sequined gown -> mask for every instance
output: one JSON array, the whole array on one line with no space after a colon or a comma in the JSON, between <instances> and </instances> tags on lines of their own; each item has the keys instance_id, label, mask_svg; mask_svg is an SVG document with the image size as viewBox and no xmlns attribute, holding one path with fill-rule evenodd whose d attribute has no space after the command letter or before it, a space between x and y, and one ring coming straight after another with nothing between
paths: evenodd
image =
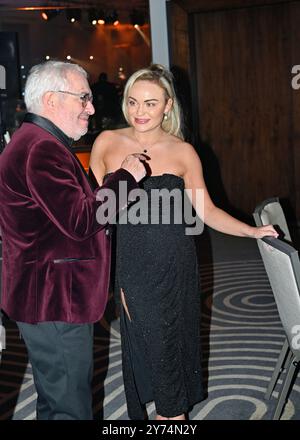
<instances>
[{"instance_id":1,"label":"sequined gown","mask_svg":"<svg viewBox=\"0 0 300 440\"><path fill-rule=\"evenodd\" d=\"M121 287L124 292L131 320L127 316L122 307L121 324L123 374L129 418L136 420L144 418L143 404L154 399L157 414L167 417L172 417L188 411L191 406L203 398L200 347L200 296L197 261L193 236L185 235L185 224L175 224L173 214L182 208L171 202L171 224L166 224L168 206L154 199L152 190L175 190L183 195L184 189L183 179L172 174L146 177L140 185L148 194L147 210L149 215L155 214L159 224L117 224L116 281L117 291ZM136 206L132 205L124 215L129 215Z\"/></svg>"}]
</instances>

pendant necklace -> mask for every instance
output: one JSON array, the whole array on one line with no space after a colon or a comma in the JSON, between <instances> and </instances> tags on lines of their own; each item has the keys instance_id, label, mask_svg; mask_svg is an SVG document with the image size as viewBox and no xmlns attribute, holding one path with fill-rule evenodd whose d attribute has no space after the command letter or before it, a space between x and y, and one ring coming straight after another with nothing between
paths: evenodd
<instances>
[{"instance_id":1,"label":"pendant necklace","mask_svg":"<svg viewBox=\"0 0 300 440\"><path fill-rule=\"evenodd\" d=\"M134 137L142 149L143 151L143 153L147 154L150 148L151 150L152 146L158 142L158 140L157 140L151 144L150 144L147 146L143 146L140 141L139 141L135 135L134 133L133 135Z\"/></svg>"}]
</instances>

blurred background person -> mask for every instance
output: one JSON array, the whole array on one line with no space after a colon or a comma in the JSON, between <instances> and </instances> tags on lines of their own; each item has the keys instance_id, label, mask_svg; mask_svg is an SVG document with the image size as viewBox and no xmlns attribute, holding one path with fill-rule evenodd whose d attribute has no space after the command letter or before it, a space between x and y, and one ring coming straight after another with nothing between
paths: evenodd
<instances>
[{"instance_id":1,"label":"blurred background person","mask_svg":"<svg viewBox=\"0 0 300 440\"><path fill-rule=\"evenodd\" d=\"M16 105L15 114L15 129L19 128L22 123L27 112L25 102L22 100L18 100Z\"/></svg>"},{"instance_id":2,"label":"blurred background person","mask_svg":"<svg viewBox=\"0 0 300 440\"><path fill-rule=\"evenodd\" d=\"M95 129L100 131L107 128L111 128L115 127L119 123L122 118L121 103L121 98L120 98L117 86L113 83L108 81L108 77L106 72L101 72L97 82L93 84L91 88L93 96L93 102L96 112L93 119L95 125Z\"/></svg>"}]
</instances>

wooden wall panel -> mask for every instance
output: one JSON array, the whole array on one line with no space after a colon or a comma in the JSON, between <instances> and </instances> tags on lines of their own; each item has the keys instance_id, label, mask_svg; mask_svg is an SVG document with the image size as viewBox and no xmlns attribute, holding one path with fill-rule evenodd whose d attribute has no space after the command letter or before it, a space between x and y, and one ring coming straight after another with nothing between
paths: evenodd
<instances>
[{"instance_id":1,"label":"wooden wall panel","mask_svg":"<svg viewBox=\"0 0 300 440\"><path fill-rule=\"evenodd\" d=\"M189 36L189 24L188 15L185 10L180 7L177 3L171 2L170 6L170 57L173 65L188 71L190 74L190 65L191 57L190 53Z\"/></svg>"},{"instance_id":2,"label":"wooden wall panel","mask_svg":"<svg viewBox=\"0 0 300 440\"><path fill-rule=\"evenodd\" d=\"M221 183L230 205L249 215L257 204L265 198L276 195L289 201L299 219L300 215L300 180L297 175L300 163L299 151L300 133L300 89L298 93L291 87L291 73L292 63L300 65L300 54L296 60L299 45L300 29L298 25L300 16L300 6L299 2L276 5L201 13L194 15L196 69L197 73L199 120L199 129L204 156L205 165L209 164L208 156L215 159L218 165L214 170L220 169L221 177L210 174L208 179L210 190L217 201Z\"/></svg>"},{"instance_id":3,"label":"wooden wall panel","mask_svg":"<svg viewBox=\"0 0 300 440\"><path fill-rule=\"evenodd\" d=\"M192 59L191 55L192 47L190 47L190 23L188 13L174 2L170 2L168 10L169 14L169 43L170 51L171 69L175 78L176 91L183 109L184 121L184 134L186 139L194 144L195 131L193 125L195 125L192 100L192 95L196 93L193 89L191 79L193 69L192 64Z\"/></svg>"},{"instance_id":4,"label":"wooden wall panel","mask_svg":"<svg viewBox=\"0 0 300 440\"><path fill-rule=\"evenodd\" d=\"M250 7L255 6L272 4L281 3L287 3L293 1L300 1L298 0L173 0L185 10L189 13L193 13L207 11L227 9Z\"/></svg>"},{"instance_id":5,"label":"wooden wall panel","mask_svg":"<svg viewBox=\"0 0 300 440\"><path fill-rule=\"evenodd\" d=\"M288 171L293 178L293 185L290 194L291 205L296 207L296 211L298 222L300 221L300 142L300 88L296 90L292 89L291 96L290 121L291 126L290 127L289 141L291 159L289 165L289 169ZM300 31L299 27L300 19L300 7L295 4L291 6L290 13L290 22L289 37L290 45L289 49L290 55L290 66L300 65L300 54L299 50L300 46Z\"/></svg>"}]
</instances>

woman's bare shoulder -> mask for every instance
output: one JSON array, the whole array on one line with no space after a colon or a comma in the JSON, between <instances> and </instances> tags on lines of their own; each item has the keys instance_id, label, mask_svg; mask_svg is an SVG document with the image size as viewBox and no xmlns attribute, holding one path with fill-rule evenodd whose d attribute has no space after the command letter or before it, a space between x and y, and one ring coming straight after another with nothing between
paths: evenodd
<instances>
[{"instance_id":1,"label":"woman's bare shoulder","mask_svg":"<svg viewBox=\"0 0 300 440\"><path fill-rule=\"evenodd\" d=\"M191 155L196 154L195 148L194 148L192 144L189 143L182 139L172 135L170 138L171 147L173 148L174 152L177 152L181 154L187 155Z\"/></svg>"},{"instance_id":2,"label":"woman's bare shoulder","mask_svg":"<svg viewBox=\"0 0 300 440\"><path fill-rule=\"evenodd\" d=\"M95 143L109 143L116 140L116 138L121 138L128 135L128 128L121 128L123 129L106 130L102 131L97 137L95 141Z\"/></svg>"}]
</instances>

